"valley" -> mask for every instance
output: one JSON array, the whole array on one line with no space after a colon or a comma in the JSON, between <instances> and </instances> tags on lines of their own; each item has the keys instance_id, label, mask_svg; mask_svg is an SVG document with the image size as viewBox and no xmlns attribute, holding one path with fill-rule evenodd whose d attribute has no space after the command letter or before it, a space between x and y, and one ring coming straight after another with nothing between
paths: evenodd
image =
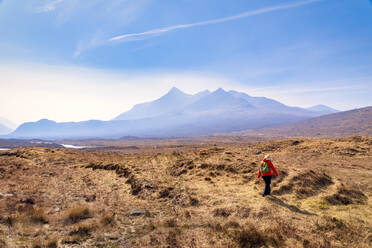
<instances>
[{"instance_id":1,"label":"valley","mask_svg":"<svg viewBox=\"0 0 372 248\"><path fill-rule=\"evenodd\" d=\"M372 0L336 1L310 0L246 0L226 1L204 0L161 1L145 0L88 0L0 0L0 248L372 248L372 28Z\"/></svg>"},{"instance_id":2,"label":"valley","mask_svg":"<svg viewBox=\"0 0 372 248\"><path fill-rule=\"evenodd\" d=\"M372 138L355 136L346 138L322 139L294 138L271 141L230 142L216 139L212 142L152 140L118 144L101 148L82 150L59 148L35 147L17 148L7 151L0 151L0 247L211 247L370 247L372 243L372 180ZM269 153L273 158L273 162L279 172L279 177L273 180L271 197L262 197L263 181L256 178L258 165L264 155Z\"/></svg>"}]
</instances>

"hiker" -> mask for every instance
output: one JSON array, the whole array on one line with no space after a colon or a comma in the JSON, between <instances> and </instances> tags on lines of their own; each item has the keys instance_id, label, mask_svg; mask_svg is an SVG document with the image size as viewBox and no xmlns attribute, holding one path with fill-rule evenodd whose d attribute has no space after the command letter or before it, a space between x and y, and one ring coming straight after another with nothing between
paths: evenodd
<instances>
[{"instance_id":1,"label":"hiker","mask_svg":"<svg viewBox=\"0 0 372 248\"><path fill-rule=\"evenodd\" d=\"M262 177L264 179L265 183L265 188L264 192L262 196L265 197L266 195L270 195L271 190L270 187L272 176L272 171L274 172L275 176L278 176L278 173L273 164L271 161L271 157L269 155L265 155L265 156L259 167L258 178Z\"/></svg>"}]
</instances>

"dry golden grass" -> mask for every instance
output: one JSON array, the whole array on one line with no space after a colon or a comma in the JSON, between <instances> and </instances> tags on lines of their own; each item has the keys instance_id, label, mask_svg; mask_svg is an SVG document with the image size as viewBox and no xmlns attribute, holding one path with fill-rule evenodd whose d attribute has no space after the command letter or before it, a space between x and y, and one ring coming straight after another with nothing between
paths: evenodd
<instances>
[{"instance_id":1,"label":"dry golden grass","mask_svg":"<svg viewBox=\"0 0 372 248\"><path fill-rule=\"evenodd\" d=\"M43 209L39 209L31 208L27 214L30 219L33 223L37 223L46 224L49 222L47 217Z\"/></svg>"},{"instance_id":2,"label":"dry golden grass","mask_svg":"<svg viewBox=\"0 0 372 248\"><path fill-rule=\"evenodd\" d=\"M76 223L82 220L87 219L91 217L91 212L88 206L77 206L67 210L66 217L66 219L65 219L68 224L68 222L72 223Z\"/></svg>"},{"instance_id":3,"label":"dry golden grass","mask_svg":"<svg viewBox=\"0 0 372 248\"><path fill-rule=\"evenodd\" d=\"M45 246L47 248L57 248L58 246L58 238L56 237L53 237L49 238L47 241L46 239Z\"/></svg>"},{"instance_id":4,"label":"dry golden grass","mask_svg":"<svg viewBox=\"0 0 372 248\"><path fill-rule=\"evenodd\" d=\"M40 240L35 240L32 242L32 246L30 247L35 248L42 248L43 246L42 241Z\"/></svg>"},{"instance_id":5,"label":"dry golden grass","mask_svg":"<svg viewBox=\"0 0 372 248\"><path fill-rule=\"evenodd\" d=\"M0 239L0 248L6 248L7 247L7 243L2 239Z\"/></svg>"},{"instance_id":6,"label":"dry golden grass","mask_svg":"<svg viewBox=\"0 0 372 248\"><path fill-rule=\"evenodd\" d=\"M82 151L48 148L22 148L0 153L0 247L29 247L40 242L41 247L346 247L372 247L372 151L372 138L351 137L340 139L289 139L251 143L238 142L192 143L191 141L176 143L150 141L138 144L139 149L127 148L116 148ZM257 165L266 153L271 154L280 176L272 180L272 196L263 198L261 194L264 186L262 180L257 180Z\"/></svg>"},{"instance_id":7,"label":"dry golden grass","mask_svg":"<svg viewBox=\"0 0 372 248\"><path fill-rule=\"evenodd\" d=\"M81 224L77 224L74 228L69 234L72 236L76 235L80 237L83 237L90 236L91 232L97 227L95 223L79 223Z\"/></svg>"},{"instance_id":8,"label":"dry golden grass","mask_svg":"<svg viewBox=\"0 0 372 248\"><path fill-rule=\"evenodd\" d=\"M114 213L113 213L109 212L111 213L106 213L101 217L100 222L103 226L111 226L115 225L115 217Z\"/></svg>"}]
</instances>

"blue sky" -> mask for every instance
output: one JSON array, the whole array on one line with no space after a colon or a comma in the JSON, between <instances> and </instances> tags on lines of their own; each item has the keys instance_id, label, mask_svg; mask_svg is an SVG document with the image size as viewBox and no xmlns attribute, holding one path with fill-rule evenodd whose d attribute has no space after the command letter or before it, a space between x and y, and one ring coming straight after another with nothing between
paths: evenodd
<instances>
[{"instance_id":1,"label":"blue sky","mask_svg":"<svg viewBox=\"0 0 372 248\"><path fill-rule=\"evenodd\" d=\"M0 73L0 86L0 115L17 123L45 118L61 121L92 119L109 119L131 107L135 103L151 100L162 95L173 85L191 93L208 88L212 90L219 87L243 91L249 94L270 97L287 104L305 107L321 103L343 110L372 105L372 5L370 0L295 0L233 0L229 1L201 0L4 0L0 2Z\"/></svg>"}]
</instances>

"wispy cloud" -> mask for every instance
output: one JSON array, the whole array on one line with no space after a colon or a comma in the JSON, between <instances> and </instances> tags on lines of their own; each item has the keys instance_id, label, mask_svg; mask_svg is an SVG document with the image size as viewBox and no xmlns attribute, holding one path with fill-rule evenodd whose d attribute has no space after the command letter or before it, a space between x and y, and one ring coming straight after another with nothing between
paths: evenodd
<instances>
[{"instance_id":1,"label":"wispy cloud","mask_svg":"<svg viewBox=\"0 0 372 248\"><path fill-rule=\"evenodd\" d=\"M37 7L37 12L47 12L54 11L58 6L59 5L64 1L66 0L52 0L54 1L50 1L46 4L38 8Z\"/></svg>"},{"instance_id":2,"label":"wispy cloud","mask_svg":"<svg viewBox=\"0 0 372 248\"><path fill-rule=\"evenodd\" d=\"M313 93L320 93L322 92L327 93L339 91L346 91L367 89L366 82L372 80L372 77L368 76L366 77L362 77L341 79L337 80L325 81L312 82L302 83L302 85L308 85L306 86L297 85L294 83L289 83L278 86L261 87L257 88L251 88L246 90L256 95L263 95L267 94L271 95L284 95L286 96L291 95ZM314 86L308 86L312 84Z\"/></svg>"},{"instance_id":3,"label":"wispy cloud","mask_svg":"<svg viewBox=\"0 0 372 248\"><path fill-rule=\"evenodd\" d=\"M281 89L275 88L271 88L275 90L274 92L278 94L278 93L285 94L301 94L312 93L323 92L342 91L348 90L363 89L364 87L365 86L358 85L354 85L352 86L345 86L325 87L319 87L309 88L311 87L305 88L298 88L292 89L294 88L288 89L283 89L283 86ZM267 89L264 91L261 93L269 91Z\"/></svg>"},{"instance_id":4,"label":"wispy cloud","mask_svg":"<svg viewBox=\"0 0 372 248\"><path fill-rule=\"evenodd\" d=\"M273 6L245 12L235 15L227 17L214 19L200 22L170 26L156 29L149 30L144 32L125 34L113 37L108 40L110 41L132 41L146 39L154 36L159 35L180 29L192 28L193 27L221 23L253 16L281 10L299 7L305 5L311 4L317 2L324 1L322 0L307 0L305 1L301 1L297 2Z\"/></svg>"}]
</instances>

